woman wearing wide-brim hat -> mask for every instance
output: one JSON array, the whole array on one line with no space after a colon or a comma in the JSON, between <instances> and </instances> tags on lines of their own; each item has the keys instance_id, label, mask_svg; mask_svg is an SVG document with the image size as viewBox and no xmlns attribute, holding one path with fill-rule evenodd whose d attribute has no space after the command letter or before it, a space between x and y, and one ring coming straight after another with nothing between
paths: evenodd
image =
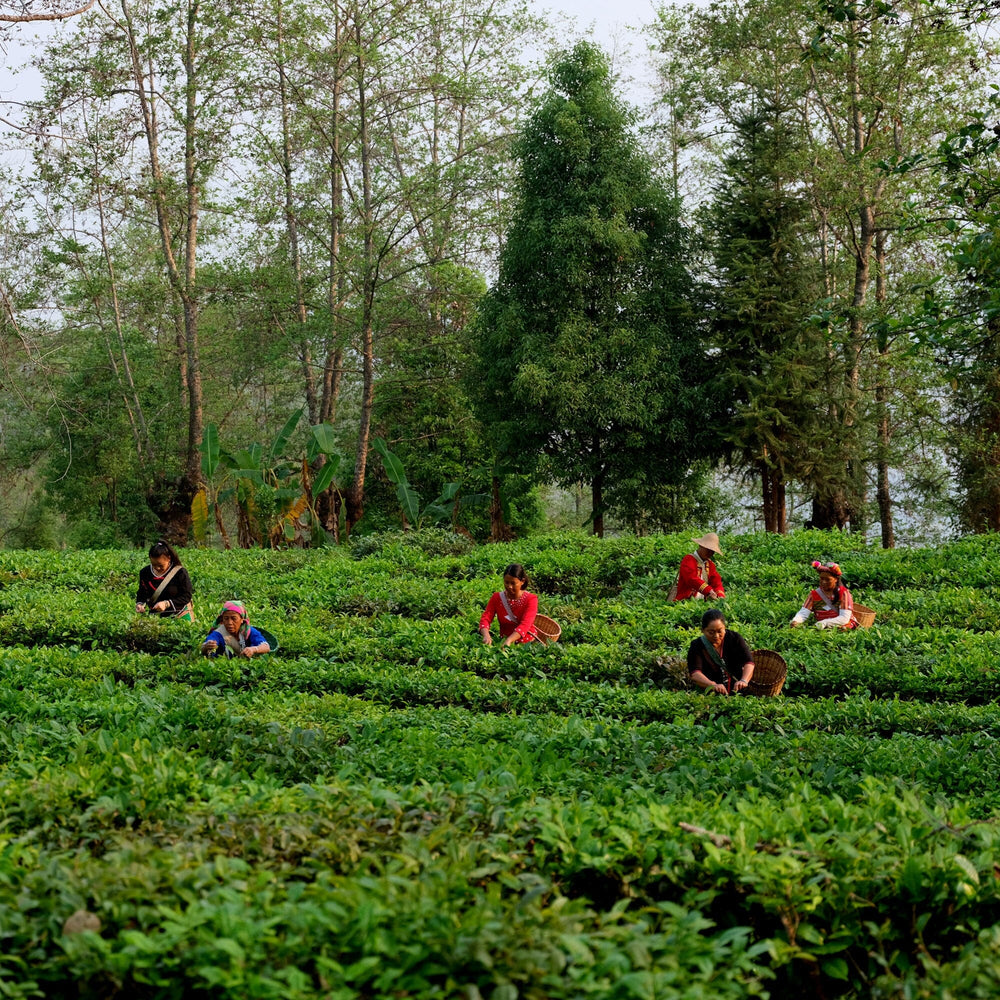
<instances>
[{"instance_id":1,"label":"woman wearing wide-brim hat","mask_svg":"<svg viewBox=\"0 0 1000 1000\"><path fill-rule=\"evenodd\" d=\"M683 557L680 564L677 580L669 598L676 601L691 599L717 599L725 597L725 591L721 578L711 557L715 554L722 554L718 535L713 531L692 540L696 546L694 552Z\"/></svg>"}]
</instances>

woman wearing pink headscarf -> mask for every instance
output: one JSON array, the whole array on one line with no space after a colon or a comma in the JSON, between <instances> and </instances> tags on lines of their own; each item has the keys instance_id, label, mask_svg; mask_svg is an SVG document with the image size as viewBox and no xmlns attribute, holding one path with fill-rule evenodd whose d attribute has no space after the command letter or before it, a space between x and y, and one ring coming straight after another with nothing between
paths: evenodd
<instances>
[{"instance_id":1,"label":"woman wearing pink headscarf","mask_svg":"<svg viewBox=\"0 0 1000 1000\"><path fill-rule=\"evenodd\" d=\"M821 628L855 629L858 623L853 614L853 599L849 590L840 581L842 572L837 562L824 563L814 560L811 565L818 575L819 582L817 587L810 592L803 605L789 623L793 628L802 624L813 614L816 619L816 627Z\"/></svg>"},{"instance_id":2,"label":"woman wearing pink headscarf","mask_svg":"<svg viewBox=\"0 0 1000 1000\"><path fill-rule=\"evenodd\" d=\"M249 625L247 614L244 605L234 601L229 601L224 604L221 612L216 621L214 630L209 633L201 647L202 654L213 658L222 647L227 657L238 656L249 658L255 655L270 652L270 645L261 633Z\"/></svg>"}]
</instances>

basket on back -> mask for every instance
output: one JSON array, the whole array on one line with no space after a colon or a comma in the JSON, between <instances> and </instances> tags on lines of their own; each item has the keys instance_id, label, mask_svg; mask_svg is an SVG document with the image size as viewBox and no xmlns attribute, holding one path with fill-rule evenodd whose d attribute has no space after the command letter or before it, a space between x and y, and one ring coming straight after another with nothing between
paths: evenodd
<instances>
[{"instance_id":1,"label":"basket on back","mask_svg":"<svg viewBox=\"0 0 1000 1000\"><path fill-rule=\"evenodd\" d=\"M548 644L559 640L561 633L561 628L557 622L551 618L537 613L534 622L534 626L538 639L544 644Z\"/></svg>"},{"instance_id":2,"label":"basket on back","mask_svg":"<svg viewBox=\"0 0 1000 1000\"><path fill-rule=\"evenodd\" d=\"M781 655L772 650L761 649L752 651L754 666L754 673L746 689L747 694L764 697L777 696L781 691L787 676L787 667L786 662Z\"/></svg>"},{"instance_id":3,"label":"basket on back","mask_svg":"<svg viewBox=\"0 0 1000 1000\"><path fill-rule=\"evenodd\" d=\"M853 609L853 614L859 628L868 628L872 626L876 616L876 612L865 606L858 604L854 604Z\"/></svg>"}]
</instances>

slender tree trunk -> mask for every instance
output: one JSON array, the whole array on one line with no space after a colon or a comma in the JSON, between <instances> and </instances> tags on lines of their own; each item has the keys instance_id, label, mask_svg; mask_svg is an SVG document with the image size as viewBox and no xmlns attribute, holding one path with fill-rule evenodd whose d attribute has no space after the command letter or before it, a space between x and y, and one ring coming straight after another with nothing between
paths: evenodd
<instances>
[{"instance_id":1,"label":"slender tree trunk","mask_svg":"<svg viewBox=\"0 0 1000 1000\"><path fill-rule=\"evenodd\" d=\"M198 108L198 93L196 69L196 29L200 8L200 0L189 0L184 64L186 75L185 100L185 189L187 213L184 282L184 312L189 384L191 397L188 423L187 478L193 496L202 482L200 447L203 431L203 404L198 337L198 305L196 288L198 227L200 219L200 190L196 144L196 127Z\"/></svg>"},{"instance_id":2,"label":"slender tree trunk","mask_svg":"<svg viewBox=\"0 0 1000 1000\"><path fill-rule=\"evenodd\" d=\"M885 340L880 344L875 393L878 441L877 448L877 480L876 493L880 519L882 546L887 549L895 548L895 542L889 468L891 434L889 402L890 344ZM876 237L875 247L876 265L876 300L884 309L887 299L887 289L885 267L887 252L885 231L880 229Z\"/></svg>"},{"instance_id":3,"label":"slender tree trunk","mask_svg":"<svg viewBox=\"0 0 1000 1000\"><path fill-rule=\"evenodd\" d=\"M327 297L330 327L327 336L327 346L324 361L320 421L332 423L335 419L343 368L343 330L342 307L346 297L346 285L344 271L340 263L341 222L343 211L343 165L341 161L341 113L342 87L341 56L343 41L343 27L338 10L335 16L335 44L338 57L332 91L332 111L330 123L330 152L329 167L330 201Z\"/></svg>"},{"instance_id":4,"label":"slender tree trunk","mask_svg":"<svg viewBox=\"0 0 1000 1000\"><path fill-rule=\"evenodd\" d=\"M123 24L129 47L133 75L147 147L153 199L168 278L181 304L183 327L182 375L186 382L188 429L183 490L187 494L188 506L201 484L200 446L203 427L203 408L198 339L198 307L196 299L196 271L200 192L196 151L197 89L195 32L201 0L188 0L187 38L182 59L186 75L184 157L184 188L186 213L184 259L179 264L174 251L174 229L167 197L168 186L161 167L159 142L160 132L156 106L157 94L152 66L145 68L142 63L141 47L135 28L128 0L122 0Z\"/></svg>"},{"instance_id":5,"label":"slender tree trunk","mask_svg":"<svg viewBox=\"0 0 1000 1000\"><path fill-rule=\"evenodd\" d=\"M490 537L490 542L505 542L513 540L514 534L510 526L505 523L503 512L503 506L501 496L501 481L499 476L493 475L491 479L491 492L490 515L491 526Z\"/></svg>"},{"instance_id":6,"label":"slender tree trunk","mask_svg":"<svg viewBox=\"0 0 1000 1000\"><path fill-rule=\"evenodd\" d=\"M363 294L361 326L362 387L356 456L353 480L345 493L346 513L347 536L364 514L364 488L374 400L374 370L373 313L378 267L374 244L374 211L372 185L372 152L369 133L367 79L360 25L355 26L358 67L358 106L360 168L362 188L363 266Z\"/></svg>"},{"instance_id":7,"label":"slender tree trunk","mask_svg":"<svg viewBox=\"0 0 1000 1000\"><path fill-rule=\"evenodd\" d=\"M133 376L123 331L117 280L107 235L107 225L99 167L95 161L94 173L100 229L102 255L107 269L111 299L112 319L116 341L115 351L108 342L109 357L115 376L122 385L122 395L134 436L140 469L153 459L153 445L146 422L142 404ZM98 318L104 328L103 320ZM102 312L98 309L98 317ZM120 361L116 360L116 353Z\"/></svg>"},{"instance_id":8,"label":"slender tree trunk","mask_svg":"<svg viewBox=\"0 0 1000 1000\"><path fill-rule=\"evenodd\" d=\"M320 421L320 410L312 361L312 349L306 330L307 313L294 191L291 142L290 112L284 38L283 3L278 1L276 15L276 59L281 117L281 166L283 187L285 223L289 247L289 257L295 294L295 314L299 327L299 359L302 370L307 413L311 426Z\"/></svg>"},{"instance_id":9,"label":"slender tree trunk","mask_svg":"<svg viewBox=\"0 0 1000 1000\"><path fill-rule=\"evenodd\" d=\"M593 535L603 539L605 530L604 517L603 491L605 476L602 466L601 471L597 474L591 484L592 498L592 513ZM600 462L601 447L600 440L596 445L596 451Z\"/></svg>"},{"instance_id":10,"label":"slender tree trunk","mask_svg":"<svg viewBox=\"0 0 1000 1000\"><path fill-rule=\"evenodd\" d=\"M786 493L784 475L780 469L772 468L762 459L757 468L761 479L762 495L762 508L765 531L770 533L785 534L787 529Z\"/></svg>"}]
</instances>

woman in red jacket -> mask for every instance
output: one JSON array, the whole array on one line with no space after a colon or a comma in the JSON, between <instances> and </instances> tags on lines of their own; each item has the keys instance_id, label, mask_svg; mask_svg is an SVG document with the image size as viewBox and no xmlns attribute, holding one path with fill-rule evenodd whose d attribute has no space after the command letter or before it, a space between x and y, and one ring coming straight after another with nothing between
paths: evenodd
<instances>
[{"instance_id":1,"label":"woman in red jacket","mask_svg":"<svg viewBox=\"0 0 1000 1000\"><path fill-rule=\"evenodd\" d=\"M492 646L491 624L494 617L498 619L503 647L517 643L531 641L536 638L534 623L538 608L538 596L525 591L527 576L521 564L511 564L503 570L503 591L493 593L480 620L479 628L484 644Z\"/></svg>"},{"instance_id":2,"label":"woman in red jacket","mask_svg":"<svg viewBox=\"0 0 1000 1000\"><path fill-rule=\"evenodd\" d=\"M691 598L712 600L724 598L725 594L723 583L714 563L710 557L714 554L722 554L717 533L712 532L693 540L696 546L694 553L686 555L681 560L678 577L670 596L672 600L679 601Z\"/></svg>"}]
</instances>

